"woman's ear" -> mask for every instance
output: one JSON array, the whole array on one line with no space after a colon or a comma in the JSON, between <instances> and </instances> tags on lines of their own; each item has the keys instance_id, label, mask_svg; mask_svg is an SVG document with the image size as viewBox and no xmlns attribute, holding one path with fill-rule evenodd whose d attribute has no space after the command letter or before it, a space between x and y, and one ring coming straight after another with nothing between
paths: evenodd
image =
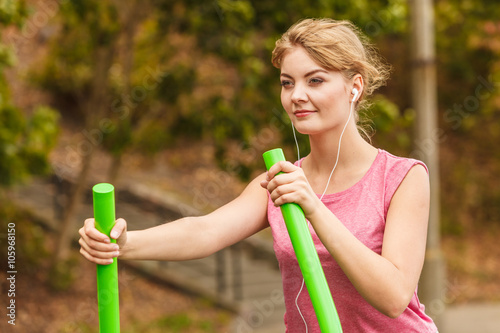
<instances>
[{"instance_id":1,"label":"woman's ear","mask_svg":"<svg viewBox=\"0 0 500 333\"><path fill-rule=\"evenodd\" d=\"M357 91L356 97L351 99L354 102L358 101L360 97L363 93L363 90L364 84L362 76L359 74L357 74L353 77L352 82L352 89L351 93L353 97L354 95L354 89L358 90Z\"/></svg>"}]
</instances>

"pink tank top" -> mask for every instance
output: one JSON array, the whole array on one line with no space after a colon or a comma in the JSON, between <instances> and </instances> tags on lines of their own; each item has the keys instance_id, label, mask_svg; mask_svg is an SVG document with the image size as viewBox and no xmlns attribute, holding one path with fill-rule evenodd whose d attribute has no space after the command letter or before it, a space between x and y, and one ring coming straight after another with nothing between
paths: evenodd
<instances>
[{"instance_id":1,"label":"pink tank top","mask_svg":"<svg viewBox=\"0 0 500 333\"><path fill-rule=\"evenodd\" d=\"M377 157L363 178L350 188L344 191L324 196L322 201L359 240L376 253L381 254L386 217L392 196L410 169L417 164L425 166L421 161L397 157L383 150L379 150ZM337 309L344 333L377 332L389 333L414 332L422 333L426 332L435 333L437 329L431 318L425 314L425 307L419 302L416 289L406 310L395 320L384 315L371 306L357 291L318 238L313 228L308 225ZM284 318L288 333L305 332L305 326L294 302L302 283L302 277L280 209L268 200L268 218L274 241L274 248L282 276L286 310ZM297 302L307 324L309 333L321 333L306 287L304 287ZM300 160L295 164L300 166Z\"/></svg>"}]
</instances>

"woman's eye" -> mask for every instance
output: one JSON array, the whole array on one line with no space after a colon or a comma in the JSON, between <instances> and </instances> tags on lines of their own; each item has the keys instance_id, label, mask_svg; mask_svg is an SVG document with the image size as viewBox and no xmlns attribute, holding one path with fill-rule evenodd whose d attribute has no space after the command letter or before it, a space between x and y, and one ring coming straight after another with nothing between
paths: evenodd
<instances>
[{"instance_id":1,"label":"woman's eye","mask_svg":"<svg viewBox=\"0 0 500 333\"><path fill-rule=\"evenodd\" d=\"M281 80L281 86L287 88L285 87L289 87L293 86L293 83L292 82L287 80L283 80L282 82Z\"/></svg>"},{"instance_id":2,"label":"woman's eye","mask_svg":"<svg viewBox=\"0 0 500 333\"><path fill-rule=\"evenodd\" d=\"M311 78L309 81L310 84L315 85L320 84L324 82L322 79L318 78Z\"/></svg>"}]
</instances>

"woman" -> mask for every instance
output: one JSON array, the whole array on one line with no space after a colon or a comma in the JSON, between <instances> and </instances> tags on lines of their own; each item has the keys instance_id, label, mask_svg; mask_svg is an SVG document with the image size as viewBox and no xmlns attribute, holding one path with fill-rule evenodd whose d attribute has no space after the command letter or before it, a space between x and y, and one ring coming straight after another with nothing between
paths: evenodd
<instances>
[{"instance_id":1,"label":"woman","mask_svg":"<svg viewBox=\"0 0 500 333\"><path fill-rule=\"evenodd\" d=\"M423 162L397 157L376 148L364 140L357 127L358 109L365 97L385 82L387 71L353 25L349 22L326 19L306 19L295 24L277 41L272 60L274 65L281 70L281 101L297 132L310 136L311 153L295 163L281 162L252 181L236 199L206 216L185 218L146 230L127 232L126 221L118 218L111 234L118 244L111 244L108 237L95 230L93 219L88 219L80 230L81 255L94 263L109 264L115 256L124 259L183 260L205 257L270 226L273 234L274 247L282 275L286 309L285 320L288 332L320 332L307 291L303 289L303 280L279 208L282 204L292 202L299 204L303 209L337 308L344 332L438 332L436 327L417 298L416 290L424 259L429 207L429 187L427 170Z\"/></svg>"}]
</instances>

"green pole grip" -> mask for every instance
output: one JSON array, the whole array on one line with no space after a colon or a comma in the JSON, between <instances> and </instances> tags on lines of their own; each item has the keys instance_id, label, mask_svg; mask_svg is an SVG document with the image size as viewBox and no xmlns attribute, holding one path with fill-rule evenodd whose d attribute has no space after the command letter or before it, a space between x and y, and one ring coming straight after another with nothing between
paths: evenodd
<instances>
[{"instance_id":1,"label":"green pole grip","mask_svg":"<svg viewBox=\"0 0 500 333\"><path fill-rule=\"evenodd\" d=\"M120 333L119 304L118 274L117 263L117 258L114 258L112 263L108 265L101 265L97 264L97 286L98 300L99 330L100 333ZM114 189L113 185L106 183L101 183L93 186L93 196L95 224L97 229L109 237L115 222L115 210ZM110 238L112 243L116 243L116 240Z\"/></svg>"},{"instance_id":2,"label":"green pole grip","mask_svg":"<svg viewBox=\"0 0 500 333\"><path fill-rule=\"evenodd\" d=\"M316 250L303 211L299 205L294 203L286 203L280 207L303 277L322 333L341 333L342 329L338 314ZM276 162L285 161L285 159L282 149L279 148L264 152L263 157L268 171Z\"/></svg>"}]
</instances>

